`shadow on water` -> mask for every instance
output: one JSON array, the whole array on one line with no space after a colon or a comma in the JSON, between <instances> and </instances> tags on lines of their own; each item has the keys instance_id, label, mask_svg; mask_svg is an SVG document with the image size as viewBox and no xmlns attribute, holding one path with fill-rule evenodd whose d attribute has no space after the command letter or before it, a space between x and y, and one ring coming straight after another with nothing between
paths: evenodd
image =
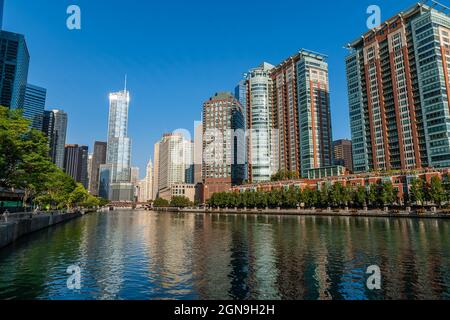
<instances>
[{"instance_id":1,"label":"shadow on water","mask_svg":"<svg viewBox=\"0 0 450 320\"><path fill-rule=\"evenodd\" d=\"M378 218L249 216L194 214L161 214L150 212L117 211L113 212L92 214L65 224L33 234L0 251L0 299L306 299L310 300L343 299L450 299L450 226L447 220L421 220ZM369 290L366 284L368 277L367 268L373 265L379 266L382 274L381 290ZM79 266L81 271L81 289L70 290L67 285L69 266Z\"/></svg>"}]
</instances>

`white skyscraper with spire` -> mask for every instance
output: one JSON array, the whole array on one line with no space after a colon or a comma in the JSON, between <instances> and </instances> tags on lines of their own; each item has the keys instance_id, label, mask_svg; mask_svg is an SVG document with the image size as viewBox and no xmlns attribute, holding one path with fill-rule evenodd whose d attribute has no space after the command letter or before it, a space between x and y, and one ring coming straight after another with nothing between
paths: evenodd
<instances>
[{"instance_id":1,"label":"white skyscraper with spire","mask_svg":"<svg viewBox=\"0 0 450 320\"><path fill-rule=\"evenodd\" d=\"M131 140L128 136L128 115L130 99L130 95L126 85L127 81L125 77L125 86L123 91L116 92L109 95L109 112L108 135L107 155L106 164L101 166L100 171L100 195L107 198L112 201L134 201L134 187L131 181Z\"/></svg>"}]
</instances>

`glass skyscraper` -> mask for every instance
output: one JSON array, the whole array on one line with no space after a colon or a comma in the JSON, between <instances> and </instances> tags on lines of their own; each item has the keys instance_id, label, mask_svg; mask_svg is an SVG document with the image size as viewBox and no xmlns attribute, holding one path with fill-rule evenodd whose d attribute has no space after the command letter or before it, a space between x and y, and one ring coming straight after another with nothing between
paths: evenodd
<instances>
[{"instance_id":1,"label":"glass skyscraper","mask_svg":"<svg viewBox=\"0 0 450 320\"><path fill-rule=\"evenodd\" d=\"M37 130L42 130L43 126L43 119L47 92L45 88L43 88L29 84L27 84L25 94L23 113L24 117L31 121L31 127Z\"/></svg>"},{"instance_id":2,"label":"glass skyscraper","mask_svg":"<svg viewBox=\"0 0 450 320\"><path fill-rule=\"evenodd\" d=\"M55 109L50 111L44 111L43 127L42 131L48 136L49 140L50 156L52 160L59 168L64 169L64 158L66 139L67 126L68 118L67 113L59 109Z\"/></svg>"},{"instance_id":3,"label":"glass skyscraper","mask_svg":"<svg viewBox=\"0 0 450 320\"><path fill-rule=\"evenodd\" d=\"M106 164L101 166L100 171L100 184L101 196L106 197L112 201L129 201L133 200L134 191L131 182L131 139L127 136L128 126L128 114L130 98L128 90L125 89L121 92L111 93L109 97L110 103L109 112L108 135L107 155Z\"/></svg>"},{"instance_id":4,"label":"glass skyscraper","mask_svg":"<svg viewBox=\"0 0 450 320\"><path fill-rule=\"evenodd\" d=\"M19 109L23 108L27 83L30 56L27 47L24 36L20 34L0 30L0 105L13 109Z\"/></svg>"},{"instance_id":5,"label":"glass skyscraper","mask_svg":"<svg viewBox=\"0 0 450 320\"><path fill-rule=\"evenodd\" d=\"M348 45L350 52L346 59L349 104L353 146L353 164L355 172L402 170L413 170L427 168L444 168L450 165L450 19L447 14L450 9L436 3L431 6L419 3L387 20L377 28L367 32Z\"/></svg>"}]
</instances>

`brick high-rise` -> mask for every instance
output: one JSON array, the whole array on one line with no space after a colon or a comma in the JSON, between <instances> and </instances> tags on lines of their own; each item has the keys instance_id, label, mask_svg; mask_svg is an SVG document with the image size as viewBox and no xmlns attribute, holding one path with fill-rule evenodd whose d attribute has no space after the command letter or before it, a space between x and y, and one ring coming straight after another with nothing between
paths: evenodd
<instances>
[{"instance_id":1,"label":"brick high-rise","mask_svg":"<svg viewBox=\"0 0 450 320\"><path fill-rule=\"evenodd\" d=\"M244 112L241 103L230 93L218 93L204 103L203 110L203 155L202 174L204 186L203 195L203 200L207 200L212 193L224 191L228 190L232 184L239 184L243 182L245 175L245 133Z\"/></svg>"},{"instance_id":2,"label":"brick high-rise","mask_svg":"<svg viewBox=\"0 0 450 320\"><path fill-rule=\"evenodd\" d=\"M450 167L450 94L449 71L450 49L450 19L446 13L449 9L435 2L433 7L422 4L417 4L411 8L385 21L378 27L366 33L347 46L351 51L346 60L353 148L354 171L416 169L430 167Z\"/></svg>"},{"instance_id":3,"label":"brick high-rise","mask_svg":"<svg viewBox=\"0 0 450 320\"><path fill-rule=\"evenodd\" d=\"M279 169L298 173L302 176L307 176L308 170L332 165L332 134L330 106L327 57L321 54L306 50L301 50L300 52L292 56L270 71L273 82L273 100L272 105L274 116L274 127L278 129L279 145Z\"/></svg>"}]
</instances>

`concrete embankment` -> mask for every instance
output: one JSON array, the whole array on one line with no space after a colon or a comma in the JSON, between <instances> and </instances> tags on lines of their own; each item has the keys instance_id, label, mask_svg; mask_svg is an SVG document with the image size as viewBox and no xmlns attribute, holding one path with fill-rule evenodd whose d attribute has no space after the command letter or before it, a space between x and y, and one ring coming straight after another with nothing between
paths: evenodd
<instances>
[{"instance_id":1,"label":"concrete embankment","mask_svg":"<svg viewBox=\"0 0 450 320\"><path fill-rule=\"evenodd\" d=\"M82 216L82 212L70 213L65 213L49 212L51 213L39 214L12 214L8 217L7 222L3 221L0 221L0 249L12 243L21 237L46 228L71 220Z\"/></svg>"},{"instance_id":2,"label":"concrete embankment","mask_svg":"<svg viewBox=\"0 0 450 320\"><path fill-rule=\"evenodd\" d=\"M159 212L180 213L202 213L215 214L238 215L266 215L307 216L346 217L380 217L403 218L436 219L450 219L450 214L439 210L422 212L413 211L365 210L355 211L342 209L344 210L319 209L315 210L301 209L250 209L189 209L167 208L156 208L152 209Z\"/></svg>"}]
</instances>

